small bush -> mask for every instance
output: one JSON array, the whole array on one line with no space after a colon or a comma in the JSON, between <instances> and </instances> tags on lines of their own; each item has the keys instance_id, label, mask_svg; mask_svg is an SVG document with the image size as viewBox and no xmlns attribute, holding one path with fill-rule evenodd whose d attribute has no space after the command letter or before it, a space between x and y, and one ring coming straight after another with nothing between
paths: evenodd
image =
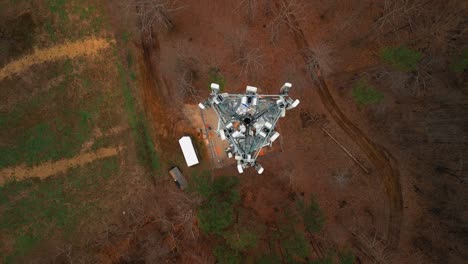
<instances>
[{"instance_id":1,"label":"small bush","mask_svg":"<svg viewBox=\"0 0 468 264\"><path fill-rule=\"evenodd\" d=\"M214 83L219 84L220 88L220 91L223 91L226 81L219 68L217 67L211 67L209 70L208 74L210 83Z\"/></svg>"},{"instance_id":2,"label":"small bush","mask_svg":"<svg viewBox=\"0 0 468 264\"><path fill-rule=\"evenodd\" d=\"M200 225L202 231L208 234L216 234L221 235L224 229L231 225L234 219L234 210L232 205L226 202L213 201L206 204L202 206L199 210L197 215Z\"/></svg>"},{"instance_id":3,"label":"small bush","mask_svg":"<svg viewBox=\"0 0 468 264\"><path fill-rule=\"evenodd\" d=\"M229 246L234 250L239 251L244 251L254 247L257 245L257 235L253 233L246 231L243 231L239 232L229 232L225 234L224 233L224 237Z\"/></svg>"},{"instance_id":4,"label":"small bush","mask_svg":"<svg viewBox=\"0 0 468 264\"><path fill-rule=\"evenodd\" d=\"M282 246L286 252L288 263L294 263L294 260L298 258L304 259L309 256L309 245L303 233L295 233L295 234L283 240L282 241Z\"/></svg>"},{"instance_id":5,"label":"small bush","mask_svg":"<svg viewBox=\"0 0 468 264\"><path fill-rule=\"evenodd\" d=\"M390 64L394 67L399 70L406 71L411 71L416 69L417 65L423 55L420 52L410 49L404 46L399 47L387 47L382 50L380 55L382 60Z\"/></svg>"},{"instance_id":6,"label":"small bush","mask_svg":"<svg viewBox=\"0 0 468 264\"><path fill-rule=\"evenodd\" d=\"M352 95L354 99L359 106L363 106L367 105L381 102L384 98L384 94L380 92L371 86L366 83L368 82L362 81L358 81L354 86L352 91Z\"/></svg>"},{"instance_id":7,"label":"small bush","mask_svg":"<svg viewBox=\"0 0 468 264\"><path fill-rule=\"evenodd\" d=\"M325 218L322 211L314 198L315 197L311 197L311 202L309 206L304 210L303 215L304 223L306 228L309 232L316 233L321 231L323 227L325 220Z\"/></svg>"},{"instance_id":8,"label":"small bush","mask_svg":"<svg viewBox=\"0 0 468 264\"><path fill-rule=\"evenodd\" d=\"M225 246L219 246L217 247L216 247L213 253L216 258L218 263L223 264L236 264L241 263L241 257L239 253Z\"/></svg>"}]
</instances>

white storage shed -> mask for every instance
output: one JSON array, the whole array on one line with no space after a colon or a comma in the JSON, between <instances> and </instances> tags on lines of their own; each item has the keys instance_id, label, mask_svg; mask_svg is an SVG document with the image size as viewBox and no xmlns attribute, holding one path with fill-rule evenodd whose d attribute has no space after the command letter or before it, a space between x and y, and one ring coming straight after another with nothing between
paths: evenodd
<instances>
[{"instance_id":1,"label":"white storage shed","mask_svg":"<svg viewBox=\"0 0 468 264\"><path fill-rule=\"evenodd\" d=\"M198 158L191 139L189 136L185 136L178 140L183 153L185 159L188 167L198 164L199 162Z\"/></svg>"}]
</instances>

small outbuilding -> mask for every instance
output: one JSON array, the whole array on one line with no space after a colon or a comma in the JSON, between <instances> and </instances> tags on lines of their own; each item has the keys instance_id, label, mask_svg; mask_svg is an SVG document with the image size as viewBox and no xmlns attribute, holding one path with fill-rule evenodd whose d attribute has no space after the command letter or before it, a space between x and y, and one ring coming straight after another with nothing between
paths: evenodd
<instances>
[{"instance_id":1,"label":"small outbuilding","mask_svg":"<svg viewBox=\"0 0 468 264\"><path fill-rule=\"evenodd\" d=\"M173 167L169 172L169 173L178 187L182 190L186 189L188 186L188 184L185 178L182 173L179 169L178 167Z\"/></svg>"},{"instance_id":2,"label":"small outbuilding","mask_svg":"<svg viewBox=\"0 0 468 264\"><path fill-rule=\"evenodd\" d=\"M186 162L188 167L198 164L199 162L196 152L191 139L189 136L183 136L179 141L179 142L181 148Z\"/></svg>"}]
</instances>

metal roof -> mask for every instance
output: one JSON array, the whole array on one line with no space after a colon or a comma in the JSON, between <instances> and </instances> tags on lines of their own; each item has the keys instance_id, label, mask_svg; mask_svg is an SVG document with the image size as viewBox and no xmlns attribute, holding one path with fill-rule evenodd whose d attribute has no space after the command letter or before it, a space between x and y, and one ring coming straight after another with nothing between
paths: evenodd
<instances>
[{"instance_id":1,"label":"metal roof","mask_svg":"<svg viewBox=\"0 0 468 264\"><path fill-rule=\"evenodd\" d=\"M192 140L189 136L185 136L178 140L183 153L185 159L188 167L198 164L199 162L197 155L193 146Z\"/></svg>"},{"instance_id":2,"label":"metal roof","mask_svg":"<svg viewBox=\"0 0 468 264\"><path fill-rule=\"evenodd\" d=\"M188 187L188 184L185 178L181 172L178 167L173 167L169 172L171 176L174 180L175 182L179 183L178 187L179 186L181 190L183 190Z\"/></svg>"}]
</instances>

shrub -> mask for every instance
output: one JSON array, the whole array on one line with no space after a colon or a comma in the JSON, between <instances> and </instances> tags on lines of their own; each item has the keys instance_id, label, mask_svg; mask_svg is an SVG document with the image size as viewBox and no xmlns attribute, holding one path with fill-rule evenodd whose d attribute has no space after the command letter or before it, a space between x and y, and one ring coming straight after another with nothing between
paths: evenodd
<instances>
[{"instance_id":1,"label":"shrub","mask_svg":"<svg viewBox=\"0 0 468 264\"><path fill-rule=\"evenodd\" d=\"M239 192L234 188L239 184L239 181L237 177L230 177L222 176L215 179L212 185L212 196L213 196L211 200L214 198L224 201L230 204L234 204L238 202L240 198Z\"/></svg>"},{"instance_id":2,"label":"shrub","mask_svg":"<svg viewBox=\"0 0 468 264\"><path fill-rule=\"evenodd\" d=\"M309 245L303 233L296 233L291 236L283 240L282 241L282 247L285 249L288 261L288 263L294 263L294 260L298 258L304 259L309 256Z\"/></svg>"},{"instance_id":3,"label":"shrub","mask_svg":"<svg viewBox=\"0 0 468 264\"><path fill-rule=\"evenodd\" d=\"M234 206L239 200L240 196L238 192L235 188L238 183L238 179L234 177L230 177L222 176L214 180L212 184L207 183L207 178L200 178L195 181L194 189L207 200L205 203L199 210L198 217L202 231L209 234L216 234L221 235L224 229L231 225L234 219Z\"/></svg>"},{"instance_id":4,"label":"shrub","mask_svg":"<svg viewBox=\"0 0 468 264\"><path fill-rule=\"evenodd\" d=\"M241 231L239 232L229 232L225 234L224 233L224 237L229 246L234 250L239 251L244 251L251 248L255 247L257 244L257 235L253 233L246 231Z\"/></svg>"},{"instance_id":5,"label":"shrub","mask_svg":"<svg viewBox=\"0 0 468 264\"><path fill-rule=\"evenodd\" d=\"M359 106L362 106L371 104L378 103L383 100L384 96L383 93L380 92L368 84L367 82L363 81L358 81L354 86L352 91L352 95L354 99Z\"/></svg>"},{"instance_id":6,"label":"shrub","mask_svg":"<svg viewBox=\"0 0 468 264\"><path fill-rule=\"evenodd\" d=\"M211 234L217 234L221 235L224 229L231 225L233 223L234 211L232 204L225 202L217 201L213 201L204 205L199 209L198 214L198 218L200 225L201 230L206 233Z\"/></svg>"},{"instance_id":7,"label":"shrub","mask_svg":"<svg viewBox=\"0 0 468 264\"><path fill-rule=\"evenodd\" d=\"M387 47L382 50L380 55L382 60L390 64L394 67L399 70L406 71L411 71L416 69L417 65L423 55L420 52L410 49L404 46L400 46L398 47Z\"/></svg>"},{"instance_id":8,"label":"shrub","mask_svg":"<svg viewBox=\"0 0 468 264\"><path fill-rule=\"evenodd\" d=\"M220 88L220 91L223 91L226 81L224 77L221 73L220 69L217 67L210 67L208 74L210 82L211 83L215 83L219 84Z\"/></svg>"},{"instance_id":9,"label":"shrub","mask_svg":"<svg viewBox=\"0 0 468 264\"><path fill-rule=\"evenodd\" d=\"M303 216L305 226L308 231L314 233L320 232L322 230L325 220L325 218L322 211L318 205L314 197L311 197L311 201L310 205L306 208L304 209Z\"/></svg>"}]
</instances>

